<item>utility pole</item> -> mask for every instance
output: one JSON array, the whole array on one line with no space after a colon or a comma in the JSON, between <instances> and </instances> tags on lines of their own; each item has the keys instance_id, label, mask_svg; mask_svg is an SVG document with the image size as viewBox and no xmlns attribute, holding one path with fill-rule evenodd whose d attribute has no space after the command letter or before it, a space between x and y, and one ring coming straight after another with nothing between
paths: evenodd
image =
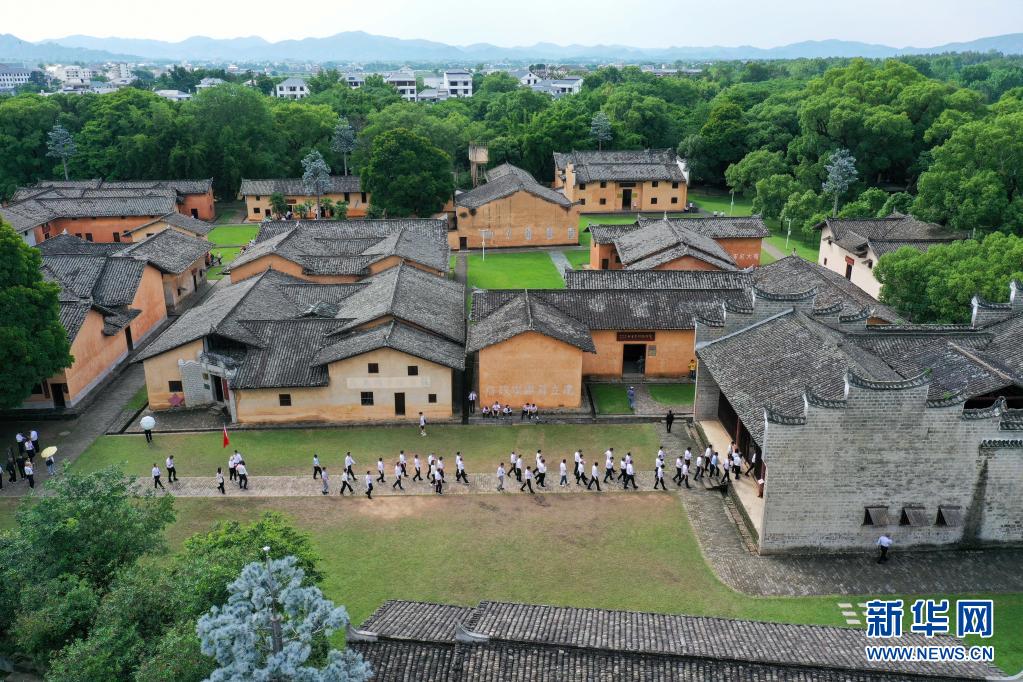
<instances>
[{"instance_id":1,"label":"utility pole","mask_svg":"<svg viewBox=\"0 0 1023 682\"><path fill-rule=\"evenodd\" d=\"M729 217L733 216L734 202L734 196L735 190L731 189L730 193L731 195L730 208L729 213Z\"/></svg>"},{"instance_id":2,"label":"utility pole","mask_svg":"<svg viewBox=\"0 0 1023 682\"><path fill-rule=\"evenodd\" d=\"M789 240L791 236L791 226L792 218L787 219L787 232L785 245L785 249L787 252L789 244Z\"/></svg>"}]
</instances>

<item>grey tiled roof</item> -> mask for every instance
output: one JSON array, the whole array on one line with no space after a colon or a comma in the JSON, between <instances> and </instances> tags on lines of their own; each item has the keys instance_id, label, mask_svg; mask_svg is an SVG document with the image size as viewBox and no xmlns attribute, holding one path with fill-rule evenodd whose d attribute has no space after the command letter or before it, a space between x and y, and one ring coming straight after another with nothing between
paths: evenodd
<instances>
[{"instance_id":1,"label":"grey tiled roof","mask_svg":"<svg viewBox=\"0 0 1023 682\"><path fill-rule=\"evenodd\" d=\"M871 242L882 242L875 247L886 253L905 245L913 246L918 243L926 246L928 242L945 242L966 238L968 234L949 230L939 225L919 220L912 216L898 213L894 213L884 218L852 219L829 218L817 226L819 230L826 226L830 229L837 244L843 249L864 256Z\"/></svg>"},{"instance_id":2,"label":"grey tiled roof","mask_svg":"<svg viewBox=\"0 0 1023 682\"><path fill-rule=\"evenodd\" d=\"M160 221L165 222L170 225L183 229L199 236L205 236L216 227L212 224L183 214L177 211L173 211L155 220L128 231L130 233L142 231L147 227L155 222Z\"/></svg>"},{"instance_id":3,"label":"grey tiled roof","mask_svg":"<svg viewBox=\"0 0 1023 682\"><path fill-rule=\"evenodd\" d=\"M447 239L447 224L445 220L425 219L393 219L395 220L319 221L267 221L262 223L254 244L239 255L226 271L273 253L299 265L306 274L327 275L367 275L371 264L394 256L444 272L448 271L450 251Z\"/></svg>"},{"instance_id":4,"label":"grey tiled roof","mask_svg":"<svg viewBox=\"0 0 1023 682\"><path fill-rule=\"evenodd\" d=\"M815 303L816 309L827 309L839 303L842 307L842 314L855 314L866 308L873 310L873 316L889 322L898 322L901 318L895 311L876 300L864 291L839 274L818 264L807 261L797 256L787 256L767 265L760 266L753 270L753 277L758 287L769 292L779 293L805 290L816 286L817 292Z\"/></svg>"},{"instance_id":5,"label":"grey tiled roof","mask_svg":"<svg viewBox=\"0 0 1023 682\"><path fill-rule=\"evenodd\" d=\"M73 341L76 337L89 312L92 307L88 302L76 301L60 301L59 308L59 312L60 322L66 331L69 341Z\"/></svg>"},{"instance_id":6,"label":"grey tiled roof","mask_svg":"<svg viewBox=\"0 0 1023 682\"><path fill-rule=\"evenodd\" d=\"M616 679L633 681L776 680L866 682L912 679L981 679L1002 673L992 665L972 662L936 666L918 662L868 662L862 653L866 641L863 630L662 614L488 602L483 602L473 609L404 602L387 602L349 638L349 644L369 659L378 680L428 679L450 681L474 680L533 681ZM902 645L955 645L959 642L949 637L928 638L909 633Z\"/></svg>"},{"instance_id":7,"label":"grey tiled roof","mask_svg":"<svg viewBox=\"0 0 1023 682\"><path fill-rule=\"evenodd\" d=\"M163 180L115 181L106 181L99 179L65 181L61 180L44 180L27 189L37 188L76 189L170 189L180 194L202 194L210 191L212 184L212 178L205 179Z\"/></svg>"},{"instance_id":8,"label":"grey tiled roof","mask_svg":"<svg viewBox=\"0 0 1023 682\"><path fill-rule=\"evenodd\" d=\"M754 282L754 273L752 269L726 271L712 270L570 270L563 273L567 289L647 289L651 290L666 289L701 290L745 290L751 288Z\"/></svg>"},{"instance_id":9,"label":"grey tiled roof","mask_svg":"<svg viewBox=\"0 0 1023 682\"><path fill-rule=\"evenodd\" d=\"M600 181L645 181L654 180L663 181L686 182L687 178L676 152L670 149L621 151L574 151L559 158L555 156L555 163L572 164L574 168L576 183L586 183Z\"/></svg>"},{"instance_id":10,"label":"grey tiled roof","mask_svg":"<svg viewBox=\"0 0 1023 682\"><path fill-rule=\"evenodd\" d=\"M737 268L734 260L714 239L691 227L688 220L641 220L636 228L622 233L613 241L624 269L649 270L677 259L688 256L708 263L718 268L727 270Z\"/></svg>"},{"instance_id":11,"label":"grey tiled roof","mask_svg":"<svg viewBox=\"0 0 1023 682\"><path fill-rule=\"evenodd\" d=\"M198 260L203 259L213 246L211 242L194 237L190 237L173 230L164 230L152 236L124 248L118 253L148 261L164 273L180 274L188 269Z\"/></svg>"},{"instance_id":12,"label":"grey tiled roof","mask_svg":"<svg viewBox=\"0 0 1023 682\"><path fill-rule=\"evenodd\" d=\"M239 388L320 386L327 381L325 364L381 347L389 347L454 368L464 365L464 287L404 264L357 283L345 284L315 284L272 270L217 291L205 302L187 312L139 355L141 361L210 335L232 339L247 348L235 381Z\"/></svg>"},{"instance_id":13,"label":"grey tiled roof","mask_svg":"<svg viewBox=\"0 0 1023 682\"><path fill-rule=\"evenodd\" d=\"M126 246L121 243L99 243L86 240L65 232L38 243L36 247L44 256L69 255L96 256L109 255L121 250Z\"/></svg>"},{"instance_id":14,"label":"grey tiled roof","mask_svg":"<svg viewBox=\"0 0 1023 682\"><path fill-rule=\"evenodd\" d=\"M654 218L638 215L636 223L630 224L608 224L590 223L588 227L596 243L612 243L618 238L641 228L650 223L663 222L680 225L689 230L713 239L746 238L767 238L771 233L760 216L722 217L661 218Z\"/></svg>"},{"instance_id":15,"label":"grey tiled roof","mask_svg":"<svg viewBox=\"0 0 1023 682\"><path fill-rule=\"evenodd\" d=\"M539 183L526 171L506 163L487 171L487 183L457 195L454 202L458 205L474 209L496 200L510 196L520 191L524 191L541 199L568 208L573 203L561 193Z\"/></svg>"},{"instance_id":16,"label":"grey tiled roof","mask_svg":"<svg viewBox=\"0 0 1023 682\"><path fill-rule=\"evenodd\" d=\"M242 196L254 195L265 196L278 192L286 196L301 196L316 197L306 191L301 178L283 178L279 179L242 179L238 194ZM359 176L351 175L331 175L330 184L324 194L351 193L361 192L361 184Z\"/></svg>"},{"instance_id":17,"label":"grey tiled roof","mask_svg":"<svg viewBox=\"0 0 1023 682\"><path fill-rule=\"evenodd\" d=\"M582 339L582 330L649 330L694 329L697 316L720 320L723 302L730 300L747 298L745 292L733 290L650 290L590 289L585 290L488 290L475 292L473 296L468 348L473 351L498 343L526 331L534 331L588 350L592 340Z\"/></svg>"}]
</instances>

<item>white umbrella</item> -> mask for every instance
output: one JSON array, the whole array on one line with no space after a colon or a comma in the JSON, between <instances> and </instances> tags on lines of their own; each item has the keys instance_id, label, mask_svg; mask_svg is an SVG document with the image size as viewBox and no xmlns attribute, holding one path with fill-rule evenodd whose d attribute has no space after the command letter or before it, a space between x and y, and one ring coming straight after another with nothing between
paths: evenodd
<instances>
[{"instance_id":1,"label":"white umbrella","mask_svg":"<svg viewBox=\"0 0 1023 682\"><path fill-rule=\"evenodd\" d=\"M140 424L143 430L152 430L155 426L156 423L154 417L147 415L141 419Z\"/></svg>"}]
</instances>

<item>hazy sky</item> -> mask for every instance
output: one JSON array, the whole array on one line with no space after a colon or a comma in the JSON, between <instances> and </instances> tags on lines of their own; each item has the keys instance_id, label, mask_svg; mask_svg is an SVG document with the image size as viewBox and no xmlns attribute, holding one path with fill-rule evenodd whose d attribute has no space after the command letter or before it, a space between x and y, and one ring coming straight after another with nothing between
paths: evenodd
<instances>
[{"instance_id":1,"label":"hazy sky","mask_svg":"<svg viewBox=\"0 0 1023 682\"><path fill-rule=\"evenodd\" d=\"M541 41L562 44L612 43L653 47L676 45L750 45L768 47L805 40L835 38L893 45L923 47L1005 33L1023 32L1023 0L687 0L476 0L305 0L291 5L275 0L170 0L166 2L142 2L138 0L50 0L43 2L17 2L17 12L4 12L0 31L33 41L76 34L179 40L196 34L220 38L256 35L272 40L327 36L350 29L403 38L420 38L461 45L485 41L503 46L526 45Z\"/></svg>"}]
</instances>

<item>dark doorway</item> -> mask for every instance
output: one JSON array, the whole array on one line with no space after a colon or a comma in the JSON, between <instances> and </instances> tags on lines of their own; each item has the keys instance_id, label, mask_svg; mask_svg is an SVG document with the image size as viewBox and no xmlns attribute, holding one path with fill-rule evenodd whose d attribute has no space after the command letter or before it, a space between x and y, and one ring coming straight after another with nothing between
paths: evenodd
<instances>
[{"instance_id":1,"label":"dark doorway","mask_svg":"<svg viewBox=\"0 0 1023 682\"><path fill-rule=\"evenodd\" d=\"M125 329L125 336L128 350L130 351L134 349L132 333L130 326L126 326Z\"/></svg>"},{"instance_id":2,"label":"dark doorway","mask_svg":"<svg viewBox=\"0 0 1023 682\"><path fill-rule=\"evenodd\" d=\"M846 279L851 280L851 277L853 269L853 264L849 263L846 264L845 277Z\"/></svg>"},{"instance_id":3,"label":"dark doorway","mask_svg":"<svg viewBox=\"0 0 1023 682\"><path fill-rule=\"evenodd\" d=\"M622 210L630 210L632 202L632 189L622 189Z\"/></svg>"},{"instance_id":4,"label":"dark doorway","mask_svg":"<svg viewBox=\"0 0 1023 682\"><path fill-rule=\"evenodd\" d=\"M224 389L222 383L222 377L216 376L211 377L215 394L215 400L218 402L225 402L225 394Z\"/></svg>"},{"instance_id":5,"label":"dark doorway","mask_svg":"<svg viewBox=\"0 0 1023 682\"><path fill-rule=\"evenodd\" d=\"M62 408L66 407L65 390L67 385L60 383L62 384L51 384L51 389L54 405L57 408Z\"/></svg>"},{"instance_id":6,"label":"dark doorway","mask_svg":"<svg viewBox=\"0 0 1023 682\"><path fill-rule=\"evenodd\" d=\"M643 374L644 370L646 351L646 344L625 344L623 347L623 374Z\"/></svg>"},{"instance_id":7,"label":"dark doorway","mask_svg":"<svg viewBox=\"0 0 1023 682\"><path fill-rule=\"evenodd\" d=\"M609 265L609 260L605 258L606 259L601 259L601 267L600 269L604 270L608 269Z\"/></svg>"},{"instance_id":8,"label":"dark doorway","mask_svg":"<svg viewBox=\"0 0 1023 682\"><path fill-rule=\"evenodd\" d=\"M197 290L198 286L198 282L196 273L193 271L191 274L192 279L193 283L193 290Z\"/></svg>"},{"instance_id":9,"label":"dark doorway","mask_svg":"<svg viewBox=\"0 0 1023 682\"><path fill-rule=\"evenodd\" d=\"M191 216L196 219L198 219L199 218L198 209L192 207L191 212Z\"/></svg>"},{"instance_id":10,"label":"dark doorway","mask_svg":"<svg viewBox=\"0 0 1023 682\"><path fill-rule=\"evenodd\" d=\"M394 400L395 412L396 416L403 416L406 414L405 401L405 393L394 393Z\"/></svg>"},{"instance_id":11,"label":"dark doorway","mask_svg":"<svg viewBox=\"0 0 1023 682\"><path fill-rule=\"evenodd\" d=\"M460 250L464 250L468 248L467 245L467 237L459 237L459 248Z\"/></svg>"}]
</instances>

